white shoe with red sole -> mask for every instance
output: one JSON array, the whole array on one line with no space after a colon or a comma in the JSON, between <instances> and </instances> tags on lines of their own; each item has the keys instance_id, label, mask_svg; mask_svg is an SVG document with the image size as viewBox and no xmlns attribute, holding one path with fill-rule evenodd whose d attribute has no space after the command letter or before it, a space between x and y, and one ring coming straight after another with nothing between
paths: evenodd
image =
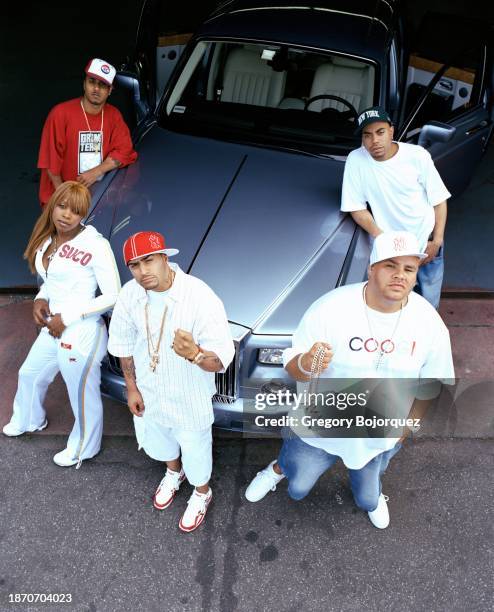
<instances>
[{"instance_id":1,"label":"white shoe with red sole","mask_svg":"<svg viewBox=\"0 0 494 612\"><path fill-rule=\"evenodd\" d=\"M187 508L179 522L179 528L185 532L190 532L198 528L203 522L209 505L212 499L212 491L210 488L207 493L201 494L195 489L192 495L188 501L188 504Z\"/></svg>"},{"instance_id":2,"label":"white shoe with red sole","mask_svg":"<svg viewBox=\"0 0 494 612\"><path fill-rule=\"evenodd\" d=\"M153 505L156 509L161 510L165 509L170 506L178 491L181 484L185 479L185 474L182 468L178 473L167 468L165 476L161 481L153 497Z\"/></svg>"}]
</instances>

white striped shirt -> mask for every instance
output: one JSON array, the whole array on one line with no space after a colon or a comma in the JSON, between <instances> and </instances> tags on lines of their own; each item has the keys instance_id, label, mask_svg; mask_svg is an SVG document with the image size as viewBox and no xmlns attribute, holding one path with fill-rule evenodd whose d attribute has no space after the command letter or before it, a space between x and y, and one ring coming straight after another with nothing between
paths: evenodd
<instances>
[{"instance_id":1,"label":"white striped shirt","mask_svg":"<svg viewBox=\"0 0 494 612\"><path fill-rule=\"evenodd\" d=\"M212 397L216 391L214 373L205 371L176 354L171 347L176 328L191 332L195 342L207 351L214 351L226 369L234 357L234 346L223 304L213 291L202 281L185 273L175 264L169 264L176 274L172 287L163 295L162 308L157 307L158 300L149 301L147 291L133 279L125 284L120 293L111 318L108 351L116 357L133 357L135 365L137 386L143 398L145 410L143 418L149 422L157 422L165 426L193 430L205 429L213 423ZM166 303L167 311L159 354L159 362L154 373L150 368L150 358L148 350L145 315L145 303L149 303L149 324L153 345L157 344L163 311Z\"/></svg>"}]
</instances>

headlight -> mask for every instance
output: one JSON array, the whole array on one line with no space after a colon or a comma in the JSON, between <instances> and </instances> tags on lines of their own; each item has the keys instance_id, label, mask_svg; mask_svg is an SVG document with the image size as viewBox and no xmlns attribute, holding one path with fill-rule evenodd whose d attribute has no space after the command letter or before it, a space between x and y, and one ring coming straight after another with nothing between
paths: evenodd
<instances>
[{"instance_id":1,"label":"headlight","mask_svg":"<svg viewBox=\"0 0 494 612\"><path fill-rule=\"evenodd\" d=\"M261 386L260 391L265 394L277 394L284 393L289 390L288 385L283 382L278 381L272 380L266 383Z\"/></svg>"},{"instance_id":2,"label":"headlight","mask_svg":"<svg viewBox=\"0 0 494 612\"><path fill-rule=\"evenodd\" d=\"M282 365L283 361L282 354L283 356L283 349L270 349L264 348L266 349L259 349L258 360L261 363L265 364L278 365Z\"/></svg>"}]
</instances>

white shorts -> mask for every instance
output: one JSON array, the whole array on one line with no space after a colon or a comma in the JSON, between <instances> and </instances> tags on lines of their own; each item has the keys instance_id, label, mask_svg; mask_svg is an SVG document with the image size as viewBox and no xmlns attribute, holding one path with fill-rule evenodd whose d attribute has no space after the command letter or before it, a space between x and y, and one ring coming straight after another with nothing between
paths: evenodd
<instances>
[{"instance_id":1,"label":"white shorts","mask_svg":"<svg viewBox=\"0 0 494 612\"><path fill-rule=\"evenodd\" d=\"M143 448L148 456L158 461L171 461L181 457L184 471L188 481L194 486L200 486L205 484L210 480L212 469L212 430L211 426L203 430L195 431L166 427L155 422L147 422L144 417L133 416L134 424L139 449Z\"/></svg>"}]
</instances>

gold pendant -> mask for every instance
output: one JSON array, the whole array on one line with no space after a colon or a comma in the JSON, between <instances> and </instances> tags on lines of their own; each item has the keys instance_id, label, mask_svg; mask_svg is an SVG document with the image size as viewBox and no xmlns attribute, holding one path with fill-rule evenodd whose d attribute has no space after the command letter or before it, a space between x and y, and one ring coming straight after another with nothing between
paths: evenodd
<instances>
[{"instance_id":1,"label":"gold pendant","mask_svg":"<svg viewBox=\"0 0 494 612\"><path fill-rule=\"evenodd\" d=\"M159 358L158 354L154 353L151 359L150 366L150 368L152 372L155 372L156 367L159 362Z\"/></svg>"}]
</instances>

